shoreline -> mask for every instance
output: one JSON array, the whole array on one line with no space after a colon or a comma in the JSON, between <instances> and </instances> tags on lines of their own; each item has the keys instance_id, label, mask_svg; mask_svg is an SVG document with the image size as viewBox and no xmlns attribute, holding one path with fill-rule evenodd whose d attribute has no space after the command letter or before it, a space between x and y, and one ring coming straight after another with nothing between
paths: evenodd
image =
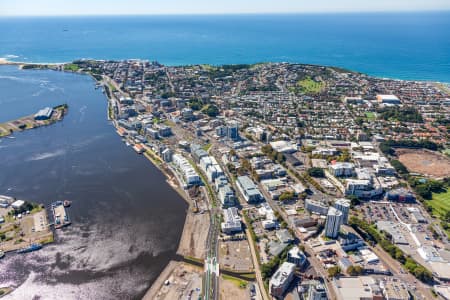
<instances>
[{"instance_id":1,"label":"shoreline","mask_svg":"<svg viewBox=\"0 0 450 300\"><path fill-rule=\"evenodd\" d=\"M185 257L186 253L183 254L189 247L195 231L194 229L196 224L191 214L194 203L190 198L186 191L182 188L182 184L168 164L160 159L152 150L145 146L146 151L142 155L166 177L166 181L169 185L188 205L188 207L185 213L185 218L181 235L179 238L176 254ZM164 283L174 270L180 266L181 262L177 261L171 260L158 275L151 285L147 289L142 299L153 299L160 290ZM109 84L103 80L101 81L97 80L91 73L81 72L81 74L88 75L93 79L96 84L99 84L105 87ZM108 103L107 108L109 111L110 102L114 100L112 94L104 93ZM116 130L118 129L116 121L107 112L107 116ZM205 258L197 258L202 260Z\"/></svg>"},{"instance_id":2,"label":"shoreline","mask_svg":"<svg viewBox=\"0 0 450 300\"><path fill-rule=\"evenodd\" d=\"M250 65L272 63L286 63L303 65L310 66L314 66L332 68L336 68L344 70L347 72L354 73L364 74L370 77L381 79L390 80L406 81L419 82L425 82L437 84L446 84L450 85L450 81L444 81L424 79L402 79L394 77L379 75L372 75L365 72L355 70L347 69L344 67L330 65L326 65L314 64L309 63L285 61L283 62L279 61L275 62L267 61L268 62L244 63ZM48 66L58 66L62 65L69 64L76 60L64 62L26 62L12 61L4 57L0 57L0 65L16 65L22 67L25 65ZM210 65L215 67L229 65L234 65L233 63L229 64L213 64L209 63L205 64L200 63L172 64L168 64L160 63L167 66L181 66L204 65ZM132 59L113 59L113 61L141 60L142 61L152 61L149 59L143 59L136 58ZM101 61L105 61L109 59L85 59L88 60Z\"/></svg>"}]
</instances>

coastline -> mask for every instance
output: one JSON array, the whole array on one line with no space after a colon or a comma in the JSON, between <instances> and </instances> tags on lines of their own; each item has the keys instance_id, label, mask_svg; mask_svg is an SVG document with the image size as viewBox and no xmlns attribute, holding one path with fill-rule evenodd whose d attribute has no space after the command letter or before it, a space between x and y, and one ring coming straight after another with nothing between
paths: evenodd
<instances>
[{"instance_id":1,"label":"coastline","mask_svg":"<svg viewBox=\"0 0 450 300\"><path fill-rule=\"evenodd\" d=\"M315 64L300 62L296 62L292 61L287 63L323 67L341 69L347 72L363 74L374 78L390 80L402 81L423 82L427 82L431 83L438 84L450 85L450 81L444 81L425 79L401 79L396 77L383 75L372 75L365 72L359 71L331 65L325 65ZM0 57L0 65L16 65L21 68L26 65L45 66L59 66L72 63L74 61L60 62L26 62L12 61L4 57ZM198 64L191 64L188 63L184 64L166 64L164 65L171 66L200 65ZM269 63L282 63L284 62L265 62L247 63L251 65ZM117 59L117 61L132 60L149 60L147 59ZM230 65L234 64L207 64L206 65L216 66ZM77 73L76 71L62 70L66 72ZM91 59L101 61L107 59ZM91 76L91 78L93 74L83 73Z\"/></svg>"},{"instance_id":2,"label":"coastline","mask_svg":"<svg viewBox=\"0 0 450 300\"><path fill-rule=\"evenodd\" d=\"M208 214L200 215L194 215L193 210L195 203L189 196L187 192L182 189L182 184L174 173L175 171L155 154L152 149L145 146L146 151L143 154L145 157L154 166L166 177L166 181L171 187L174 190L185 200L188 205L188 208L185 215L185 219L181 236L180 236L177 249L176 254L185 257L190 257L193 253L189 250L193 248L192 241L194 241L194 235L197 231L195 229L200 226L199 224L209 224L209 217L206 223L201 222L194 216L208 216ZM180 268L183 264L183 262L171 260L164 268L145 292L143 299L154 299L168 278L172 275L175 270ZM98 80L91 73L81 72L85 75L89 75L96 83L104 86L104 88L108 88L108 82ZM109 111L110 102L114 100L113 95L109 93L105 93L105 96L108 102L107 108ZM117 124L107 111L107 116L116 130L118 129ZM202 248L199 257L195 257L198 259L203 260L205 254Z\"/></svg>"}]
</instances>

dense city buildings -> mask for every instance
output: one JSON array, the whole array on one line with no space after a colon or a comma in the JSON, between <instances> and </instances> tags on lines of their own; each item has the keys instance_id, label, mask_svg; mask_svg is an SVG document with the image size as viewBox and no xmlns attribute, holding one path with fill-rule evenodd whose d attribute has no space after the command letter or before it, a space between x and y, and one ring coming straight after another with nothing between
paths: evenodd
<instances>
[{"instance_id":1,"label":"dense city buildings","mask_svg":"<svg viewBox=\"0 0 450 300\"><path fill-rule=\"evenodd\" d=\"M303 299L403 299L406 286L409 294L424 299L430 298L433 280L441 285L448 280L450 256L447 234L448 220L430 204L436 196L448 193L449 160L446 154L448 143L449 91L445 85L428 82L381 79L337 68L285 63L268 63L249 65L209 66L205 65L165 66L155 62L132 60L128 61L76 61L81 70L89 71L101 82L109 99L109 115L123 140L170 174L169 180L179 183L190 202L190 218L196 218L197 235L204 235L205 252L197 258L205 261L204 283L211 292L217 287L216 277L220 269L254 272L259 293L262 299L291 297Z\"/></svg>"}]
</instances>

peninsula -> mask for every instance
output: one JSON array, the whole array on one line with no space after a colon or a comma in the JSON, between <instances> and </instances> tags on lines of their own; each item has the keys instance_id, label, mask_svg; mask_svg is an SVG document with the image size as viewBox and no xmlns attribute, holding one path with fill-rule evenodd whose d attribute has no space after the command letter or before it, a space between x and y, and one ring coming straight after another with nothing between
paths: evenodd
<instances>
[{"instance_id":1,"label":"peninsula","mask_svg":"<svg viewBox=\"0 0 450 300\"><path fill-rule=\"evenodd\" d=\"M36 114L27 116L14 120L3 123L0 123L0 138L10 135L17 131L22 131L52 124L63 119L65 114L68 112L68 104L63 104L52 108L48 107L39 110Z\"/></svg>"}]
</instances>

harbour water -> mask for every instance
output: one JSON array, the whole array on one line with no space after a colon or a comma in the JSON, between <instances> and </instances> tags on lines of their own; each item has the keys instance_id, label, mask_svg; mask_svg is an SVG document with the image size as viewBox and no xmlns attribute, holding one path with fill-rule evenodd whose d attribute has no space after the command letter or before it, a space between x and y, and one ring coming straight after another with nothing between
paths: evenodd
<instances>
[{"instance_id":1,"label":"harbour water","mask_svg":"<svg viewBox=\"0 0 450 300\"><path fill-rule=\"evenodd\" d=\"M165 177L143 157L125 145L107 120L107 101L100 89L95 89L94 81L89 76L52 71L25 71L13 66L0 66L0 122L31 114L43 107L65 103L69 104L69 112L62 121L52 125L14 134L15 139L4 138L0 140L0 193L44 204L48 207L53 201L68 199L73 202L68 210L72 222L70 226L57 231L57 242L38 251L22 255L8 254L0 263L0 286L11 285L18 288L5 299L31 299L36 296L46 299L135 299L139 298L174 255L180 238L187 206L183 199L165 182Z\"/></svg>"},{"instance_id":2,"label":"harbour water","mask_svg":"<svg viewBox=\"0 0 450 300\"><path fill-rule=\"evenodd\" d=\"M16 61L39 62L64 62L82 58L111 59L124 59L137 58L155 60L169 65L192 64L229 64L285 61L290 62L337 66L378 76L403 79L429 80L450 82L450 12L402 13L254 15L166 16L90 17L42 17L0 18L0 56Z\"/></svg>"}]
</instances>

